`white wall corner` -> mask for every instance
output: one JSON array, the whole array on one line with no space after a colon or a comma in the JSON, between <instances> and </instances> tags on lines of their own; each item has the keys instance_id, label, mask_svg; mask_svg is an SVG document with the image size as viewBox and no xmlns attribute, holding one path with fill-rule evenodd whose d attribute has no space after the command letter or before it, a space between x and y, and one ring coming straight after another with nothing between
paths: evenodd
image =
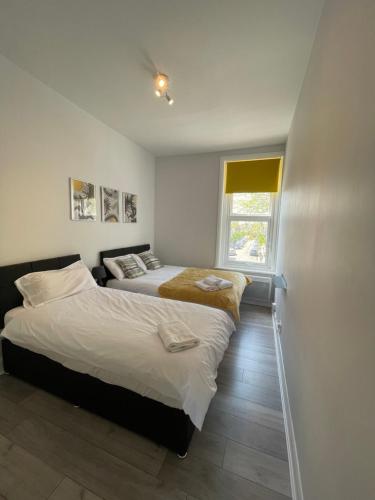
<instances>
[{"instance_id":1,"label":"white wall corner","mask_svg":"<svg viewBox=\"0 0 375 500\"><path fill-rule=\"evenodd\" d=\"M280 387L284 420L288 456L292 499L295 500L304 500L297 448L294 431L293 423L289 401L287 384L285 374L282 350L281 346L280 337L281 329L276 316L276 305L272 304L272 309L273 327L275 342L277 362Z\"/></svg>"}]
</instances>

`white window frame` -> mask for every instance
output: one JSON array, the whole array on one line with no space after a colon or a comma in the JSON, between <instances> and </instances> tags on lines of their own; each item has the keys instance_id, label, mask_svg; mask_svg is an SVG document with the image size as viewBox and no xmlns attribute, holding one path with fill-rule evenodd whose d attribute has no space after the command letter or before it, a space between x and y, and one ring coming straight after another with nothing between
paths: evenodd
<instances>
[{"instance_id":1,"label":"white window frame","mask_svg":"<svg viewBox=\"0 0 375 500\"><path fill-rule=\"evenodd\" d=\"M231 211L232 207L232 196L224 193L224 174L226 163L231 161L252 160L266 158L279 157L284 158L284 151L273 152L222 157L220 161L219 203L218 212L217 240L216 251L216 267L218 268L235 270L262 275L267 275L274 274L276 266L277 246L281 192L271 194L271 216L260 216L232 215ZM229 252L230 222L233 220L246 221L268 221L267 248L267 260L265 264L249 262L238 262L229 260Z\"/></svg>"}]
</instances>

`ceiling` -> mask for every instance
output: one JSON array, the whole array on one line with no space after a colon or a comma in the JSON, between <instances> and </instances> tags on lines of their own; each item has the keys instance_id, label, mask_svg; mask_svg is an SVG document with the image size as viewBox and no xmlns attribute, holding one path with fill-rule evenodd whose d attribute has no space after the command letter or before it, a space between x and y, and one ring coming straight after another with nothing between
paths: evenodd
<instances>
[{"instance_id":1,"label":"ceiling","mask_svg":"<svg viewBox=\"0 0 375 500\"><path fill-rule=\"evenodd\" d=\"M286 139L309 57L323 1L322 0L0 0L0 52L14 62L97 118L158 156L206 152L280 143ZM175 99L175 106L168 106L165 100L154 97L152 76L157 70L167 73L171 79L170 93Z\"/></svg>"}]
</instances>

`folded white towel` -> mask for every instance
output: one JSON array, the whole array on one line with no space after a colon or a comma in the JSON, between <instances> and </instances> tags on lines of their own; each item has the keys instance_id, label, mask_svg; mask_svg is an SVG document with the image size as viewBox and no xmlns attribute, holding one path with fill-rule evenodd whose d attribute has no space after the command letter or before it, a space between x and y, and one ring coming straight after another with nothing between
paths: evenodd
<instances>
[{"instance_id":1,"label":"folded white towel","mask_svg":"<svg viewBox=\"0 0 375 500\"><path fill-rule=\"evenodd\" d=\"M220 284L222 280L222 278L217 277L213 275L211 275L207 277L202 280L208 285L216 286Z\"/></svg>"},{"instance_id":2,"label":"folded white towel","mask_svg":"<svg viewBox=\"0 0 375 500\"><path fill-rule=\"evenodd\" d=\"M199 280L201 281L196 281L195 284L197 287L204 291L217 291L221 289L216 285L210 285L205 283L204 280Z\"/></svg>"},{"instance_id":3,"label":"folded white towel","mask_svg":"<svg viewBox=\"0 0 375 500\"><path fill-rule=\"evenodd\" d=\"M177 321L166 322L158 324L158 333L166 349L171 352L177 352L195 347L199 344L200 340L196 337L188 326L184 322L176 320Z\"/></svg>"},{"instance_id":4,"label":"folded white towel","mask_svg":"<svg viewBox=\"0 0 375 500\"><path fill-rule=\"evenodd\" d=\"M205 291L216 291L228 288L230 288L234 285L231 281L216 277L217 276L211 275L202 280L198 281L195 282L196 286Z\"/></svg>"},{"instance_id":5,"label":"folded white towel","mask_svg":"<svg viewBox=\"0 0 375 500\"><path fill-rule=\"evenodd\" d=\"M233 287L233 282L232 282L228 280L222 279L219 285L218 285L220 289L224 289Z\"/></svg>"}]
</instances>

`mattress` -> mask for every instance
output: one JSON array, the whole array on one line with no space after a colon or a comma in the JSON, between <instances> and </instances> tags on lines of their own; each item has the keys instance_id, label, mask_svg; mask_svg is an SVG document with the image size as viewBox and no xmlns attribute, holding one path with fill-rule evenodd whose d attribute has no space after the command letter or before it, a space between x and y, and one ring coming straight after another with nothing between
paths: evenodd
<instances>
[{"instance_id":1,"label":"mattress","mask_svg":"<svg viewBox=\"0 0 375 500\"><path fill-rule=\"evenodd\" d=\"M198 305L105 288L97 287L34 309L17 308L7 314L7 323L1 334L16 345L46 356L70 369L93 376L107 383L120 386L175 408L183 409L197 428L201 429L209 404L217 389L216 383L217 369L227 347L234 325L228 315L222 311ZM183 320L201 340L199 347L177 353L170 353L166 351L157 333L157 325L162 321Z\"/></svg>"},{"instance_id":2,"label":"mattress","mask_svg":"<svg viewBox=\"0 0 375 500\"><path fill-rule=\"evenodd\" d=\"M159 290L160 285L168 281L176 276L186 269L185 267L171 266L166 265L159 269L152 271L146 271L146 274L134 279L120 279L122 280L114 279L108 280L106 287L117 289L159 297L158 288Z\"/></svg>"}]
</instances>

